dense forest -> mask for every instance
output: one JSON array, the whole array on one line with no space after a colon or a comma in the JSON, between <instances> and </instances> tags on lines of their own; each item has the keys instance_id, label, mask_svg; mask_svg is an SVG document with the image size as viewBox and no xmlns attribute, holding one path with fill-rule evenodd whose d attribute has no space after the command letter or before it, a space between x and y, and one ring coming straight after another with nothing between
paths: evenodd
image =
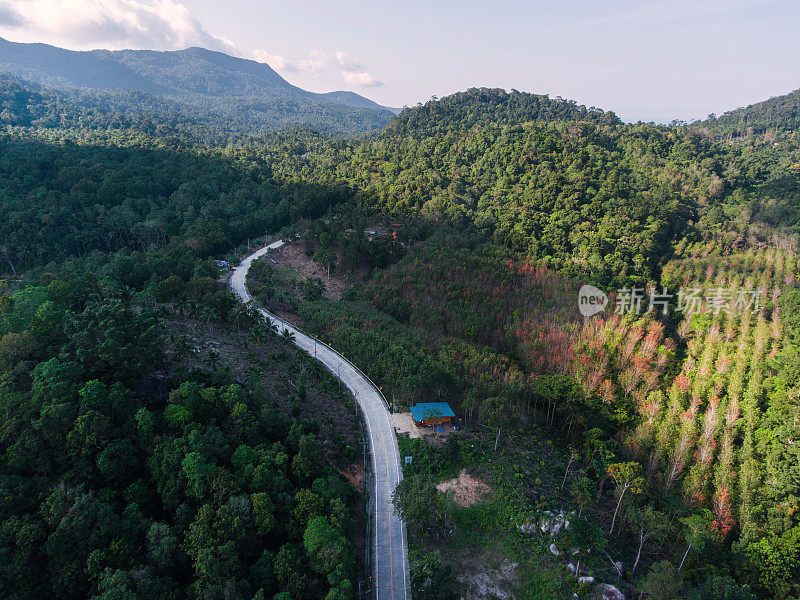
<instances>
[{"instance_id":1,"label":"dense forest","mask_svg":"<svg viewBox=\"0 0 800 600\"><path fill-rule=\"evenodd\" d=\"M5 78L0 81L0 248L5 285L0 308L0 395L6 420L2 431L0 584L6 597L133 598L353 598L359 573L362 496L344 479L360 458L351 400L311 361L296 353L222 289L224 277L212 259L233 258L253 239L282 231L324 270L350 282L342 300L325 298L325 278L304 280L258 261L248 281L258 302L294 318L340 350L377 381L397 409L425 400L448 400L466 427L441 446L402 438L403 453L414 456L396 500L408 523L416 598L451 599L465 585L466 555L499 556L516 565L515 597L556 598L593 592L578 576L590 574L636 598L800 598L798 319L798 212L800 157L791 96L692 125L623 124L613 113L523 92L474 89L406 110L378 136L344 140L305 130L274 133L230 131L224 118L181 112L136 91L83 96ZM490 482L494 491L484 503L464 509L435 487L463 468ZM588 282L612 295L607 312L586 320L577 311L577 289ZM545 512L570 514L572 529L551 537L534 525ZM626 314L613 314L622 296L636 288L644 299ZM681 304L677 289L695 290L702 303L694 314ZM728 311L740 291L757 292L760 301ZM662 310L648 300L653 289L673 293ZM577 567L558 557L577 549Z\"/></svg>"},{"instance_id":2,"label":"dense forest","mask_svg":"<svg viewBox=\"0 0 800 600\"><path fill-rule=\"evenodd\" d=\"M353 472L360 455L354 404L323 370L282 340L223 289L224 275L210 257L223 256L248 239L304 218L314 218L348 197L346 190L276 182L263 162L239 152L128 141L116 146L99 134L94 143L79 140L64 128L56 139L34 126L2 135L2 249L5 275L0 313L1 396L4 414L0 487L3 491L0 584L4 598L127 598L351 598L357 585L363 536L360 492L340 473ZM83 124L83 133L91 139L95 130ZM319 405L326 405L326 418L319 417Z\"/></svg>"},{"instance_id":3,"label":"dense forest","mask_svg":"<svg viewBox=\"0 0 800 600\"><path fill-rule=\"evenodd\" d=\"M5 296L0 324L4 423L2 434L3 464L0 486L3 492L0 586L6 598L252 598L350 598L357 573L353 540L362 532L356 510L359 494L333 467L349 465L358 455L351 401L307 358L290 350L225 293L218 291L215 278L196 276L187 288L177 283L135 294L110 271L98 277L70 265L23 289ZM341 403L345 420L322 436L301 403ZM249 352L252 374L243 378L218 346L226 336Z\"/></svg>"}]
</instances>

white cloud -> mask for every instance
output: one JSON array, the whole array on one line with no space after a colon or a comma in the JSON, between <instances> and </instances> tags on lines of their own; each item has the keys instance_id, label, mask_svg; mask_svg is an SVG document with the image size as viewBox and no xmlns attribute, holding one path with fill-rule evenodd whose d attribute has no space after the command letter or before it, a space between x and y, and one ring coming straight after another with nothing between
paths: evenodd
<instances>
[{"instance_id":1,"label":"white cloud","mask_svg":"<svg viewBox=\"0 0 800 600\"><path fill-rule=\"evenodd\" d=\"M0 1L0 28L5 27L15 27L21 25L21 19L19 14L6 2Z\"/></svg>"},{"instance_id":2,"label":"white cloud","mask_svg":"<svg viewBox=\"0 0 800 600\"><path fill-rule=\"evenodd\" d=\"M344 81L351 85L358 87L382 87L384 84L380 81L375 79L370 73L363 71L355 72L357 71L343 71L342 74Z\"/></svg>"},{"instance_id":3,"label":"white cloud","mask_svg":"<svg viewBox=\"0 0 800 600\"><path fill-rule=\"evenodd\" d=\"M173 0L0 0L0 30L7 36L10 32L15 41L42 41L75 49L106 48L116 49L123 48L175 49L196 45L230 52L235 51L235 44L209 32L193 17L187 7Z\"/></svg>"},{"instance_id":4,"label":"white cloud","mask_svg":"<svg viewBox=\"0 0 800 600\"><path fill-rule=\"evenodd\" d=\"M381 87L385 84L379 80L366 70L365 65L350 60L346 52L341 51L329 52L317 49L309 51L307 55L301 57L276 54L263 50L257 50L250 53L251 58L268 64L274 69L284 75L296 75L306 81L312 81L318 85L322 84L338 86L344 84L351 87Z\"/></svg>"}]
</instances>

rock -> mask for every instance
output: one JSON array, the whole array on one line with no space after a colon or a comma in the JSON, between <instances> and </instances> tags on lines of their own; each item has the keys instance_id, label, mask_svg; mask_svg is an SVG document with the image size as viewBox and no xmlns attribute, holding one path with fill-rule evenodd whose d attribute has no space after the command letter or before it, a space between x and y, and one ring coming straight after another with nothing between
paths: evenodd
<instances>
[{"instance_id":1,"label":"rock","mask_svg":"<svg viewBox=\"0 0 800 600\"><path fill-rule=\"evenodd\" d=\"M607 584L598 584L587 598L587 600L626 600L625 595L613 585Z\"/></svg>"},{"instance_id":2,"label":"rock","mask_svg":"<svg viewBox=\"0 0 800 600\"><path fill-rule=\"evenodd\" d=\"M551 537L559 534L562 529L569 530L570 526L570 522L566 518L565 513L561 510L557 515L549 511L542 511L543 516L540 521L540 528L543 533L549 532Z\"/></svg>"},{"instance_id":3,"label":"rock","mask_svg":"<svg viewBox=\"0 0 800 600\"><path fill-rule=\"evenodd\" d=\"M581 583L585 583L590 584L594 583L594 577L590 576L582 576L584 577L579 577L578 580Z\"/></svg>"},{"instance_id":4,"label":"rock","mask_svg":"<svg viewBox=\"0 0 800 600\"><path fill-rule=\"evenodd\" d=\"M617 561L613 563L614 568L618 574L618 575L622 575L624 571L624 565L621 561Z\"/></svg>"},{"instance_id":5,"label":"rock","mask_svg":"<svg viewBox=\"0 0 800 600\"><path fill-rule=\"evenodd\" d=\"M534 524L528 522L517 526L518 530L524 533L532 533L534 532L536 528Z\"/></svg>"},{"instance_id":6,"label":"rock","mask_svg":"<svg viewBox=\"0 0 800 600\"><path fill-rule=\"evenodd\" d=\"M560 552L554 543L551 543L549 547L550 552L555 556L559 556Z\"/></svg>"},{"instance_id":7,"label":"rock","mask_svg":"<svg viewBox=\"0 0 800 600\"><path fill-rule=\"evenodd\" d=\"M572 563L569 563L565 565L568 570L573 574L575 574L576 570L576 566Z\"/></svg>"}]
</instances>

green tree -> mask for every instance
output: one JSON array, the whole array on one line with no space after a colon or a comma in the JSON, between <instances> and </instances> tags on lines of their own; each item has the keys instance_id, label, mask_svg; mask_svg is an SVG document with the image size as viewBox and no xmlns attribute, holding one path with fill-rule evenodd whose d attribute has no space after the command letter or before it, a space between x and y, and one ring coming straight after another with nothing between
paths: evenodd
<instances>
[{"instance_id":1,"label":"green tree","mask_svg":"<svg viewBox=\"0 0 800 600\"><path fill-rule=\"evenodd\" d=\"M272 531L276 524L275 507L268 494L264 492L256 492L251 495L253 518L257 531L261 535L266 535Z\"/></svg>"},{"instance_id":2,"label":"green tree","mask_svg":"<svg viewBox=\"0 0 800 600\"><path fill-rule=\"evenodd\" d=\"M617 500L610 527L609 534L613 533L618 512L626 493L630 492L631 496L643 492L644 481L640 464L635 462L626 462L622 463L615 463L608 466L607 473L615 483L615 493Z\"/></svg>"},{"instance_id":3,"label":"green tree","mask_svg":"<svg viewBox=\"0 0 800 600\"><path fill-rule=\"evenodd\" d=\"M424 554L413 550L409 559L412 564L411 575L411 585L415 598L422 600L456 600L461 597L459 591L460 586L450 566L443 564L439 553L435 551Z\"/></svg>"},{"instance_id":4,"label":"green tree","mask_svg":"<svg viewBox=\"0 0 800 600\"><path fill-rule=\"evenodd\" d=\"M693 513L688 517L681 519L681 529L683 537L687 545L686 550L681 560L678 571L682 569L686 559L692 549L699 551L703 550L708 542L713 538L712 524L715 516L708 509L704 509Z\"/></svg>"},{"instance_id":5,"label":"green tree","mask_svg":"<svg viewBox=\"0 0 800 600\"><path fill-rule=\"evenodd\" d=\"M646 577L640 582L639 587L648 599L657 600L675 600L680 597L680 594L683 588L683 582L678 572L670 562L666 561L662 561L654 564Z\"/></svg>"}]
</instances>

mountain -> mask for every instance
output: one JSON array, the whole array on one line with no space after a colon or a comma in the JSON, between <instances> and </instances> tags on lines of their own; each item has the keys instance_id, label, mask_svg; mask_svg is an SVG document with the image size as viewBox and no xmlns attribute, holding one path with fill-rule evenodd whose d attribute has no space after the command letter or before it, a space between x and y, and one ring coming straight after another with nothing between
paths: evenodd
<instances>
[{"instance_id":1,"label":"mountain","mask_svg":"<svg viewBox=\"0 0 800 600\"><path fill-rule=\"evenodd\" d=\"M0 38L0 71L52 89L77 89L91 92L136 91L171 100L220 114L267 123L274 129L308 124L323 131L360 132L382 128L395 115L392 111L354 92L340 91L325 93L308 92L290 84L266 64L196 47L175 51L129 50L114 51L104 50L82 51L67 50L44 44L27 44L11 42Z\"/></svg>"}]
</instances>

